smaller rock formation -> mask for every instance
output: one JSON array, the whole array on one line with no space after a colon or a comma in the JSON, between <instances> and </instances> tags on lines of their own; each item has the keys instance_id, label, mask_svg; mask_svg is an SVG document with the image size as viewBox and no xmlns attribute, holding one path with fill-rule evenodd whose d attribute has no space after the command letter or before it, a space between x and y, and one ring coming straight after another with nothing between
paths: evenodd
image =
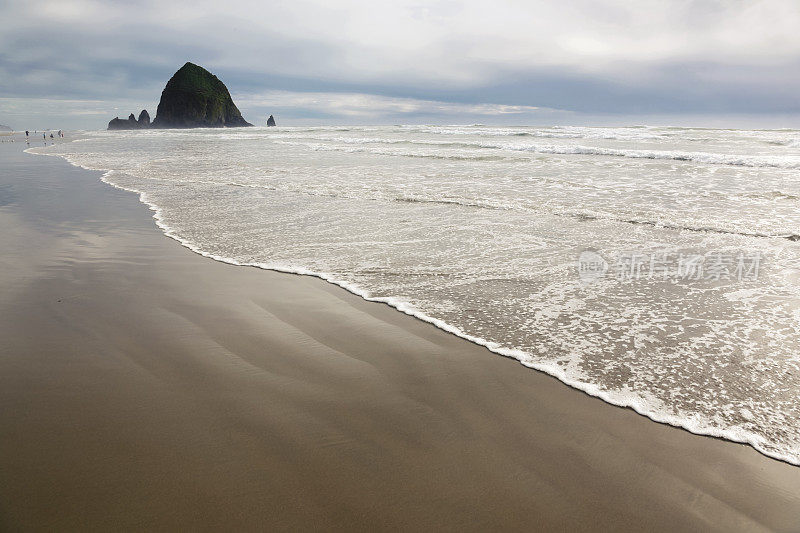
<instances>
[{"instance_id":1,"label":"smaller rock formation","mask_svg":"<svg viewBox=\"0 0 800 533\"><path fill-rule=\"evenodd\" d=\"M139 116L138 120L138 124L140 128L148 128L150 125L150 117L147 111L146 110L142 110Z\"/></svg>"},{"instance_id":2,"label":"smaller rock formation","mask_svg":"<svg viewBox=\"0 0 800 533\"><path fill-rule=\"evenodd\" d=\"M120 119L119 117L116 117L109 122L108 127L109 130L125 130L138 129L139 125L134 115L131 113L127 120Z\"/></svg>"},{"instance_id":3,"label":"smaller rock formation","mask_svg":"<svg viewBox=\"0 0 800 533\"><path fill-rule=\"evenodd\" d=\"M270 115L267 121L267 125L268 127L272 127L276 126L276 123L274 118L273 115Z\"/></svg>"},{"instance_id":4,"label":"smaller rock formation","mask_svg":"<svg viewBox=\"0 0 800 533\"><path fill-rule=\"evenodd\" d=\"M145 110L141 110L138 121L133 113L131 113L126 121L117 117L111 120L108 125L108 130L122 130L145 129L150 128L150 118L148 112Z\"/></svg>"}]
</instances>

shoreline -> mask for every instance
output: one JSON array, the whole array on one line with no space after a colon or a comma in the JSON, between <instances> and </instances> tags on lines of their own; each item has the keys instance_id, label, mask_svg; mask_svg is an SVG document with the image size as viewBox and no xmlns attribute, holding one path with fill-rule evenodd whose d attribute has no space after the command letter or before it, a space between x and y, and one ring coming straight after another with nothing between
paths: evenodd
<instances>
[{"instance_id":1,"label":"shoreline","mask_svg":"<svg viewBox=\"0 0 800 533\"><path fill-rule=\"evenodd\" d=\"M96 179L97 174L52 158L34 158L11 145L4 147L0 193L9 190L9 201L0 201L6 266L0 279L4 310L0 389L4 408L0 424L0 471L7 482L0 491L0 525L10 529L196 526L256 529L268 524L280 527L487 528L654 529L789 530L800 512L800 469L760 454L749 446L693 434L610 404L447 332L386 305L373 303L320 279L257 269L242 269L197 255L160 232L137 199Z\"/></svg>"},{"instance_id":2,"label":"shoreline","mask_svg":"<svg viewBox=\"0 0 800 533\"><path fill-rule=\"evenodd\" d=\"M527 353L513 348L507 348L495 342L468 334L458 328L431 316L398 299L389 297L370 297L367 292L356 286L339 280L330 275L302 268L290 269L264 263L243 263L230 258L205 252L191 242L177 235L163 220L161 209L147 198L146 194L138 190L118 185L109 179L109 175L117 170L87 168L62 155L43 152L30 151L33 147L28 147L23 151L31 155L57 157L82 170L103 173L99 180L116 189L135 194L140 202L152 212L152 219L163 234L199 256L233 266L256 268L262 270L294 275L313 277L340 288L366 301L384 304L399 312L431 325L445 332L487 349L494 354L511 359L525 368L553 377L565 385L590 397L597 398L614 407L629 409L653 422L682 430L694 435L707 437L749 446L766 457L793 466L800 467L800 462L788 454L771 452L758 443L759 435L751 433L742 434L729 428L720 428L699 423L685 417L666 414L659 410L648 410L643 404L647 402L638 397L631 398L621 393L601 390L594 383L568 378L560 367L550 364L530 364L523 360ZM787 240L794 240L787 235Z\"/></svg>"}]
</instances>

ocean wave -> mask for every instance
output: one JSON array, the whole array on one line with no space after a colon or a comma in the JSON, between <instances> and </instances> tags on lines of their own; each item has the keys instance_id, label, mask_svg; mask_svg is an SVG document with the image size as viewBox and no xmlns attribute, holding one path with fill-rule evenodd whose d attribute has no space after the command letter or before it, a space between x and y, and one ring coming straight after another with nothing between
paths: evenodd
<instances>
[{"instance_id":1,"label":"ocean wave","mask_svg":"<svg viewBox=\"0 0 800 533\"><path fill-rule=\"evenodd\" d=\"M462 127L431 127L427 128L406 129L406 132L447 136L514 137L547 138L560 139L587 139L610 140L643 141L661 140L676 135L668 132L658 133L646 133L639 131L630 132L621 130L595 129L577 129L554 128L528 129L510 128L506 129L498 128L480 128L466 129Z\"/></svg>"},{"instance_id":2,"label":"ocean wave","mask_svg":"<svg viewBox=\"0 0 800 533\"><path fill-rule=\"evenodd\" d=\"M587 221L607 221L635 225L648 226L677 231L686 231L698 233L713 233L755 238L778 239L783 239L795 242L800 241L800 235L791 233L775 234L742 231L718 227L708 226L698 226L683 224L678 224L657 220L635 219L629 219L585 213L554 212L555 215L566 216Z\"/></svg>"},{"instance_id":3,"label":"ocean wave","mask_svg":"<svg viewBox=\"0 0 800 533\"><path fill-rule=\"evenodd\" d=\"M700 233L713 233L753 238L776 239L782 239L794 242L800 241L800 235L792 233L767 233L751 232L715 226L682 224L655 219L639 219L623 218L602 214L596 212L566 211L538 206L519 205L506 202L495 202L470 199L458 199L416 197L402 196L394 199L395 201L408 203L448 205L471 208L498 210L525 210L552 216L571 218L582 221L599 221L635 225L647 226L670 230Z\"/></svg>"},{"instance_id":4,"label":"ocean wave","mask_svg":"<svg viewBox=\"0 0 800 533\"><path fill-rule=\"evenodd\" d=\"M481 143L481 147L536 153L563 155L580 155L601 156L640 159L682 161L714 165L722 165L752 167L764 167L793 169L800 168L800 156L772 156L724 154L704 152L667 151L611 148L574 145L502 145Z\"/></svg>"},{"instance_id":5,"label":"ocean wave","mask_svg":"<svg viewBox=\"0 0 800 533\"><path fill-rule=\"evenodd\" d=\"M515 157L517 158L500 155L483 155L449 154L424 153L393 151L372 149L363 147L344 147L313 143L309 143L286 141L275 141L275 143L298 146L304 146L314 151L325 151L351 153L367 153L377 155L412 158L463 161L526 161L527 158Z\"/></svg>"},{"instance_id":6,"label":"ocean wave","mask_svg":"<svg viewBox=\"0 0 800 533\"><path fill-rule=\"evenodd\" d=\"M795 148L800 147L800 139L786 139L784 140L769 140L763 141L767 144L775 146L781 146Z\"/></svg>"},{"instance_id":7,"label":"ocean wave","mask_svg":"<svg viewBox=\"0 0 800 533\"><path fill-rule=\"evenodd\" d=\"M771 191L742 193L739 195L747 198L758 199L772 200L793 201L800 200L800 196L776 190Z\"/></svg>"},{"instance_id":8,"label":"ocean wave","mask_svg":"<svg viewBox=\"0 0 800 533\"><path fill-rule=\"evenodd\" d=\"M656 150L626 149L577 145L502 144L496 143L462 141L399 139L353 139L329 137L315 140L326 142L361 145L366 144L401 144L418 145L447 148L484 149L558 155L577 155L656 160L667 160L715 165L720 165L763 168L800 169L800 155L778 155L774 156L712 153L708 152L692 152L672 150ZM367 148L352 148L320 143L276 140L274 142L285 144L304 145L317 151L371 152L380 155L388 155L450 159L471 159L477 156L428 154L374 151ZM486 159L482 155L477 160Z\"/></svg>"}]
</instances>

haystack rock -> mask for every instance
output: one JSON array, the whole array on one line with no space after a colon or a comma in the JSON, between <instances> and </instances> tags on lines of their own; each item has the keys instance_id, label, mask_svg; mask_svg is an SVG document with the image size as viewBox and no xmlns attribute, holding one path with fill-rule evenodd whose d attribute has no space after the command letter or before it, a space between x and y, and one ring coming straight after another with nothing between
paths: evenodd
<instances>
[{"instance_id":1,"label":"haystack rock","mask_svg":"<svg viewBox=\"0 0 800 533\"><path fill-rule=\"evenodd\" d=\"M170 78L162 94L156 116L152 123L152 128L236 127L253 125L245 120L234 103L227 88L222 81L205 69L197 65L188 62Z\"/></svg>"},{"instance_id":2,"label":"haystack rock","mask_svg":"<svg viewBox=\"0 0 800 533\"><path fill-rule=\"evenodd\" d=\"M273 116L271 115L270 115L267 121L267 125L268 127L272 127L276 126L276 124Z\"/></svg>"}]
</instances>

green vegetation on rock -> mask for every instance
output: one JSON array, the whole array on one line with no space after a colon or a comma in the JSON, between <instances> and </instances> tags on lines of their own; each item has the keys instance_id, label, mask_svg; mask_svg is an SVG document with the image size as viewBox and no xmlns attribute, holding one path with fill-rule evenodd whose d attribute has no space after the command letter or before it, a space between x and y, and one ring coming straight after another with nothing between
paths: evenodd
<instances>
[{"instance_id":1,"label":"green vegetation on rock","mask_svg":"<svg viewBox=\"0 0 800 533\"><path fill-rule=\"evenodd\" d=\"M242 116L232 99L228 90L222 81L205 69L192 63L188 62L171 77L163 92L152 127L157 128L229 127L252 126Z\"/></svg>"}]
</instances>

